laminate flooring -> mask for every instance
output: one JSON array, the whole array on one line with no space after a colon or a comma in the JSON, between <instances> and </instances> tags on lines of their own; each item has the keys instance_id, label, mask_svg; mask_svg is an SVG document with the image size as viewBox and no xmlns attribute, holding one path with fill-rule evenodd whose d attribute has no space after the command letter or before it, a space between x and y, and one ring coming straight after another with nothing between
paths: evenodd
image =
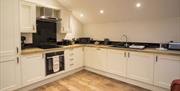
<instances>
[{"instance_id":1,"label":"laminate flooring","mask_svg":"<svg viewBox=\"0 0 180 91\"><path fill-rule=\"evenodd\" d=\"M83 70L81 71L76 73L68 76L64 78L58 80L44 85L40 87L36 88L30 91L150 91L136 86L132 85L119 81L109 78L93 73L85 70Z\"/></svg>"}]
</instances>

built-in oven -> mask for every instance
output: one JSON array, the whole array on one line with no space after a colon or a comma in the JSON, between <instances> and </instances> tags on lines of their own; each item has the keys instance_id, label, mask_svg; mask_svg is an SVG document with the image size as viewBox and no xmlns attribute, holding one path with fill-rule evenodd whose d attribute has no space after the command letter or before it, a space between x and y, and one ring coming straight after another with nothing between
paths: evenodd
<instances>
[{"instance_id":1,"label":"built-in oven","mask_svg":"<svg viewBox=\"0 0 180 91\"><path fill-rule=\"evenodd\" d=\"M56 52L52 52L44 54L46 55L46 61L45 59L46 63L45 61L46 65L46 75L48 75L62 71L63 71L65 67L63 66L65 66L64 63L64 51L60 51Z\"/></svg>"}]
</instances>

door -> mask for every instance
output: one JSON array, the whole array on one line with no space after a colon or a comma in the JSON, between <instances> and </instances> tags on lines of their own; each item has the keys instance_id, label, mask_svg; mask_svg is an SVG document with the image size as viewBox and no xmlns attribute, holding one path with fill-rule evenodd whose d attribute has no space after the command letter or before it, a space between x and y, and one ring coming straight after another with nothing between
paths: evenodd
<instances>
[{"instance_id":1,"label":"door","mask_svg":"<svg viewBox=\"0 0 180 91\"><path fill-rule=\"evenodd\" d=\"M128 52L128 57L127 72L127 76L128 78L140 81L151 84L153 84L153 77L154 69L153 71L154 67L154 55L146 53L132 52Z\"/></svg>"},{"instance_id":2,"label":"door","mask_svg":"<svg viewBox=\"0 0 180 91\"><path fill-rule=\"evenodd\" d=\"M24 33L35 33L36 31L36 8L35 4L29 2L23 1L21 0L20 5L20 24L21 32Z\"/></svg>"},{"instance_id":3,"label":"door","mask_svg":"<svg viewBox=\"0 0 180 91\"><path fill-rule=\"evenodd\" d=\"M22 79L23 85L27 85L41 80L45 77L45 60L42 55L43 54L34 54L32 55L28 55L22 56L21 61L22 62L21 65L22 75Z\"/></svg>"},{"instance_id":4,"label":"door","mask_svg":"<svg viewBox=\"0 0 180 91\"><path fill-rule=\"evenodd\" d=\"M96 53L96 48L86 47L85 48L85 66L93 68L96 68L96 56L97 58Z\"/></svg>"},{"instance_id":5,"label":"door","mask_svg":"<svg viewBox=\"0 0 180 91\"><path fill-rule=\"evenodd\" d=\"M110 50L109 48L108 52L107 67L108 67L107 71L110 73L111 73L125 77L126 75L126 66L127 62L126 53L125 51L115 50Z\"/></svg>"},{"instance_id":6,"label":"door","mask_svg":"<svg viewBox=\"0 0 180 91\"><path fill-rule=\"evenodd\" d=\"M14 89L18 88L20 85L19 86L20 82L20 63L17 63L17 61L11 60L10 60L6 62L1 62L0 65L0 91L12 91Z\"/></svg>"},{"instance_id":7,"label":"door","mask_svg":"<svg viewBox=\"0 0 180 91\"><path fill-rule=\"evenodd\" d=\"M20 85L20 77L19 60L17 59L18 55L19 48L18 50L18 48L20 44L20 40L19 23L19 0L0 0L0 91L11 91L14 89L18 88Z\"/></svg>"},{"instance_id":8,"label":"door","mask_svg":"<svg viewBox=\"0 0 180 91\"><path fill-rule=\"evenodd\" d=\"M61 10L61 14L60 14L62 19L61 24L61 33L71 33L70 26L70 16L71 12L66 10Z\"/></svg>"},{"instance_id":9,"label":"door","mask_svg":"<svg viewBox=\"0 0 180 91\"><path fill-rule=\"evenodd\" d=\"M75 57L76 64L76 68L83 67L84 63L83 60L84 56L83 58L84 54L82 46L81 48L76 48L74 49Z\"/></svg>"},{"instance_id":10,"label":"door","mask_svg":"<svg viewBox=\"0 0 180 91\"><path fill-rule=\"evenodd\" d=\"M93 51L96 53L95 58L95 64L94 64L96 69L103 71L106 71L107 70L106 66L107 68L106 64L107 58L107 49L100 48L96 48L96 51Z\"/></svg>"},{"instance_id":11,"label":"door","mask_svg":"<svg viewBox=\"0 0 180 91\"><path fill-rule=\"evenodd\" d=\"M155 79L155 85L165 88L171 89L170 88L171 82L176 79L180 79L180 57L172 56L160 55L155 63L155 77L154 75Z\"/></svg>"}]
</instances>

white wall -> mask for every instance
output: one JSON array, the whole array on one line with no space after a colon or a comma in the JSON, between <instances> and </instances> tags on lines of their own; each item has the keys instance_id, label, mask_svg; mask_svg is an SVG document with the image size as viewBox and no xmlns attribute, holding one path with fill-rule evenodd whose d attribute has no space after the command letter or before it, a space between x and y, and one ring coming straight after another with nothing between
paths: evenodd
<instances>
[{"instance_id":1,"label":"white wall","mask_svg":"<svg viewBox=\"0 0 180 91\"><path fill-rule=\"evenodd\" d=\"M164 19L145 20L133 21L129 21L113 23L95 24L88 24L84 26L84 36L88 36L98 40L103 40L104 38L108 38L111 40L116 41L120 41L120 36L121 38L122 34L126 34L128 36L128 40L132 42L154 42L152 43L167 42L172 40L175 41L179 41L180 43L180 17L176 18Z\"/></svg>"}]
</instances>

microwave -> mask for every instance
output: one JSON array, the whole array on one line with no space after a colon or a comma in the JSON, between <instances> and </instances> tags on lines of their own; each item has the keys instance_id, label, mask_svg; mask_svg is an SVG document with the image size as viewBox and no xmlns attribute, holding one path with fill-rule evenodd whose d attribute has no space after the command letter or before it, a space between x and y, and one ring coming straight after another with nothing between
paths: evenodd
<instances>
[{"instance_id":1,"label":"microwave","mask_svg":"<svg viewBox=\"0 0 180 91\"><path fill-rule=\"evenodd\" d=\"M172 42L174 43L169 43L168 45L168 49L173 50L180 50L180 42Z\"/></svg>"}]
</instances>

